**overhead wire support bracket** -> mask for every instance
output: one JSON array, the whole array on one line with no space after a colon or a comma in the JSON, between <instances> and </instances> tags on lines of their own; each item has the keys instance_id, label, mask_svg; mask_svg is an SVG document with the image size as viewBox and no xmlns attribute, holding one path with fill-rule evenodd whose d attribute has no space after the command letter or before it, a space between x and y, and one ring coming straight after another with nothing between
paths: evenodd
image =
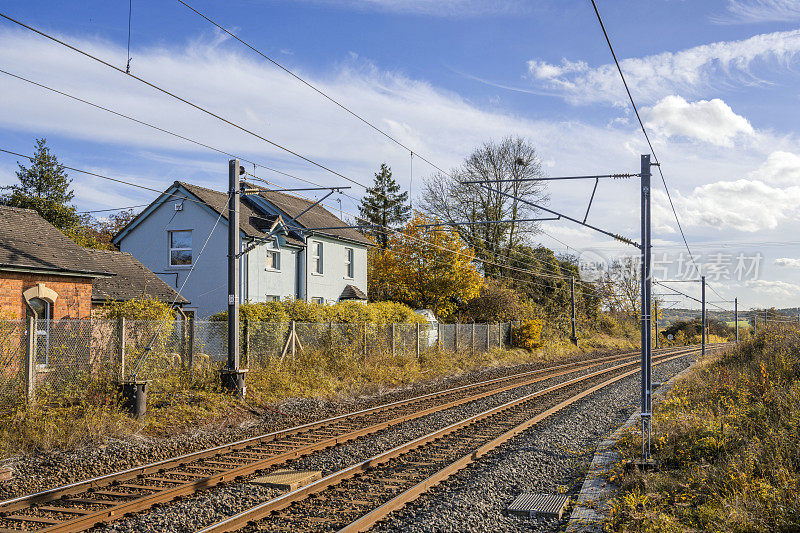
<instances>
[{"instance_id":1,"label":"overhead wire support bracket","mask_svg":"<svg viewBox=\"0 0 800 533\"><path fill-rule=\"evenodd\" d=\"M595 179L595 183L586 212L583 222L585 224L588 217L589 212L599 183L599 178Z\"/></svg>"},{"instance_id":2,"label":"overhead wire support bracket","mask_svg":"<svg viewBox=\"0 0 800 533\"><path fill-rule=\"evenodd\" d=\"M514 196L508 193L492 188L482 182L481 187L493 192L516 200L541 210L566 219L608 236L641 249L641 245L625 237L599 228L553 210Z\"/></svg>"},{"instance_id":3,"label":"overhead wire support bracket","mask_svg":"<svg viewBox=\"0 0 800 533\"><path fill-rule=\"evenodd\" d=\"M475 221L454 222L450 222L418 225L413 227L421 228L425 228L447 226L472 225L483 224L512 223L550 221L555 221L561 219L559 215L554 217L550 217L527 219L511 219L497 220Z\"/></svg>"},{"instance_id":4,"label":"overhead wire support bracket","mask_svg":"<svg viewBox=\"0 0 800 533\"><path fill-rule=\"evenodd\" d=\"M618 173L614 174L588 175L532 178L499 179L462 181L461 184L474 184L495 183L518 182L551 181L566 180L595 179L609 178L618 179L625 179L642 176L641 174L635 173Z\"/></svg>"}]
</instances>

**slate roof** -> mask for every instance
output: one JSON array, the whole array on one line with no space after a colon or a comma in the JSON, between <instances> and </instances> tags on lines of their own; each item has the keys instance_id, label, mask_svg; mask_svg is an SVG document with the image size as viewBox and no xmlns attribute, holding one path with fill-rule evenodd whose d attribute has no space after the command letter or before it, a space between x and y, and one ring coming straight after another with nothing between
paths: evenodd
<instances>
[{"instance_id":1,"label":"slate roof","mask_svg":"<svg viewBox=\"0 0 800 533\"><path fill-rule=\"evenodd\" d=\"M277 218L276 216L266 216L262 213L253 209L253 207L245 200L240 203L240 228L247 236L258 238L264 236L264 232L268 230ZM217 213L222 213L223 218L227 221L227 210L228 194L203 187L183 182L177 181L174 184L182 187L197 197ZM290 236L287 236L287 243L299 246L304 246L303 242Z\"/></svg>"},{"instance_id":2,"label":"slate roof","mask_svg":"<svg viewBox=\"0 0 800 533\"><path fill-rule=\"evenodd\" d=\"M259 195L289 216L294 218L310 206L314 202L284 193L273 191L262 191ZM344 226L349 225L320 205L317 205L299 218L297 222L307 228ZM335 236L367 245L373 244L362 233L353 228L324 230L313 233Z\"/></svg>"},{"instance_id":3,"label":"slate roof","mask_svg":"<svg viewBox=\"0 0 800 533\"><path fill-rule=\"evenodd\" d=\"M348 284L343 291L339 298L341 300L367 300L366 294L358 288L356 286Z\"/></svg>"},{"instance_id":4,"label":"slate roof","mask_svg":"<svg viewBox=\"0 0 800 533\"><path fill-rule=\"evenodd\" d=\"M189 304L188 300L179 294L172 287L143 265L129 253L104 250L85 249L95 262L100 265L106 270L117 275L110 278L95 278L92 283L92 300L97 302L104 301L125 301L144 296L156 299L171 304Z\"/></svg>"},{"instance_id":5,"label":"slate roof","mask_svg":"<svg viewBox=\"0 0 800 533\"><path fill-rule=\"evenodd\" d=\"M82 247L75 243L54 226L41 217L36 211L5 206L0 206L0 270L23 270L48 271L58 275L76 275L93 277L114 275L101 265Z\"/></svg>"}]
</instances>

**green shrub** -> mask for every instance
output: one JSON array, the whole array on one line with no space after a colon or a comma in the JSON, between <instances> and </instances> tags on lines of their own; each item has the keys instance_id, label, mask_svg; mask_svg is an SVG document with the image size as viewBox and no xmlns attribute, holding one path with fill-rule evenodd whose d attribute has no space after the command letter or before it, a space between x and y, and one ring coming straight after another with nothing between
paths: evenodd
<instances>
[{"instance_id":1,"label":"green shrub","mask_svg":"<svg viewBox=\"0 0 800 533\"><path fill-rule=\"evenodd\" d=\"M287 322L293 320L298 322L319 323L323 322L346 323L375 323L379 324L392 323L426 323L425 319L409 307L401 303L391 302L364 303L353 301L345 301L334 304L322 305L310 303L300 300L286 300L281 302L249 303L240 305L240 320L247 320L255 322ZM227 310L211 316L211 320L222 321L227 320Z\"/></svg>"}]
</instances>

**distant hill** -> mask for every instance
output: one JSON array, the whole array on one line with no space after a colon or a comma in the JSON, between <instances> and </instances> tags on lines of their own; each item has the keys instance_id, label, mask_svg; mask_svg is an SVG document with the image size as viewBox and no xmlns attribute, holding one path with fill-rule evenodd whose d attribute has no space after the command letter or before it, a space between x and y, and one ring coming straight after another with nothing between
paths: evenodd
<instances>
[{"instance_id":1,"label":"distant hill","mask_svg":"<svg viewBox=\"0 0 800 533\"><path fill-rule=\"evenodd\" d=\"M663 310L659 308L659 327L666 327L680 320L690 320L701 317L701 309L674 308ZM790 308L768 309L768 318L797 319L800 314L800 307ZM734 314L733 310L727 311L722 311L709 306L707 313L708 318L732 323L734 319ZM763 323L764 309L750 310L746 310L740 309L739 314L740 321L746 321L751 319L754 315L758 317L759 323Z\"/></svg>"}]
</instances>

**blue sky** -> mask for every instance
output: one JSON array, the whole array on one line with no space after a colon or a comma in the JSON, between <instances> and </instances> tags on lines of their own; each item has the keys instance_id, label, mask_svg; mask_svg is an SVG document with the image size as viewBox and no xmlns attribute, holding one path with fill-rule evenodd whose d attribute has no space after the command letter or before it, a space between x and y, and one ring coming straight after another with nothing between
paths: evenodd
<instances>
[{"instance_id":1,"label":"blue sky","mask_svg":"<svg viewBox=\"0 0 800 533\"><path fill-rule=\"evenodd\" d=\"M260 0L215 2L192 0L193 5L444 168L453 168L479 143L509 135L525 135L537 148L549 174L638 171L639 154L647 151L588 0ZM727 297L738 296L744 305L793 306L800 295L797 208L800 203L800 149L797 127L800 0L599 0L598 4L653 139L692 249L715 273L726 260L733 279L720 279L714 286ZM239 44L225 37L177 1L134 1L131 39L132 71L365 184L383 160L392 166L399 181L415 193L432 170L416 159L412 185L408 154ZM44 136L64 163L162 190L176 178L223 189L228 158L0 74L0 147L29 154L35 138ZM0 24L0 68L209 144L325 185L342 181L4 20ZM51 2L6 0L0 11L94 53L124 69L126 58L128 1ZM600 187L591 220L616 232L636 238L638 223L637 184L616 182ZM73 173L79 209L113 208L149 202L153 194ZM631 252L599 236L561 222L544 225L540 242L555 249L610 257ZM662 190L656 189L654 201L656 253L679 254L681 241ZM592 184L553 185L551 207L581 215ZM762 256L757 278L734 279L736 256ZM0 156L0 183L14 181L15 157ZM298 186L295 180L261 170L258 174L285 186ZM355 211L352 199L343 197L343 210Z\"/></svg>"}]
</instances>

